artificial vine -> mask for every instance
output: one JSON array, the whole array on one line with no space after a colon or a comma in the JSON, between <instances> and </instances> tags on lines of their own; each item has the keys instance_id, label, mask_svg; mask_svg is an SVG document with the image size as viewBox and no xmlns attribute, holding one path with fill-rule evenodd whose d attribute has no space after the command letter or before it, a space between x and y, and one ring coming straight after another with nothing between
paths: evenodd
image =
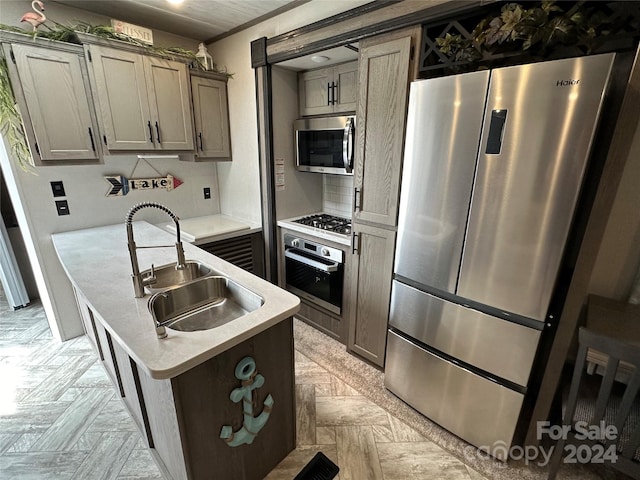
<instances>
[{"instance_id":1,"label":"artificial vine","mask_svg":"<svg viewBox=\"0 0 640 480\"><path fill-rule=\"evenodd\" d=\"M8 69L5 58L0 57L0 132L10 145L11 151L19 166L23 170L31 173L32 160L24 132L21 116L17 109L9 80Z\"/></svg>"},{"instance_id":2,"label":"artificial vine","mask_svg":"<svg viewBox=\"0 0 640 480\"><path fill-rule=\"evenodd\" d=\"M535 7L527 8L517 3L508 3L502 6L501 10L482 19L475 27L469 38L459 34L447 33L443 36L436 38L436 45L441 52L454 62L474 62L497 53L514 52L526 52L542 57L553 48L560 46L576 46L585 54L591 54L597 46L609 36L621 29L621 25L614 24L609 15L601 9L602 4L583 2L570 3L571 7L565 11L554 1L543 1Z\"/></svg>"},{"instance_id":3,"label":"artificial vine","mask_svg":"<svg viewBox=\"0 0 640 480\"><path fill-rule=\"evenodd\" d=\"M0 24L0 29L31 36L35 38L39 38L76 44L82 44L77 34L78 33L90 34L99 37L114 40L118 40L142 47L148 51L162 56L169 57L176 55L183 57L189 58L193 67L204 71L205 69L194 51L178 47L161 47L151 46L140 41L128 35L118 32L112 27L104 25L94 25L84 22L80 22L70 26L63 25L49 19L46 22L52 22L54 27L43 24L48 30L35 30L37 31L26 30L16 27ZM214 63L214 71L232 78L232 74L227 73L225 69L220 69Z\"/></svg>"}]
</instances>

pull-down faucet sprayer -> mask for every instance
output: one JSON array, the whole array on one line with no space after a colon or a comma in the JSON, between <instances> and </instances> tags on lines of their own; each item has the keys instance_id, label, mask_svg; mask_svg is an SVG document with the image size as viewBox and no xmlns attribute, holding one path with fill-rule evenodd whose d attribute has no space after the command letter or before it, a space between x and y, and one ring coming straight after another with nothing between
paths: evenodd
<instances>
[{"instance_id":1,"label":"pull-down faucet sprayer","mask_svg":"<svg viewBox=\"0 0 640 480\"><path fill-rule=\"evenodd\" d=\"M135 244L133 232L132 219L135 213L140 210L147 207L157 208L168 214L175 223L176 231L176 241L175 246L177 253L177 258L176 269L185 269L185 258L180 236L179 218L169 209L165 206L155 202L144 202L136 205L130 209L126 217L126 223L128 247L132 266L132 277L134 285L135 297L140 298L144 297L144 286L153 284L156 280L153 272L149 277L142 278L139 268L136 250L140 248L158 248L171 247L171 245L145 246L140 247Z\"/></svg>"}]
</instances>

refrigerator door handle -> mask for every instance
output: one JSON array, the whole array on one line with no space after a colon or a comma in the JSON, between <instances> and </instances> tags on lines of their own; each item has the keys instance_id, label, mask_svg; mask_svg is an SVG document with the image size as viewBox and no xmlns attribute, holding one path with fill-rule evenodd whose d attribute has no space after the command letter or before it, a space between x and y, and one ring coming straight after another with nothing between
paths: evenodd
<instances>
[{"instance_id":1,"label":"refrigerator door handle","mask_svg":"<svg viewBox=\"0 0 640 480\"><path fill-rule=\"evenodd\" d=\"M504 129L506 122L507 114L507 110L503 109L504 110L492 110L486 149L485 154L500 154L503 139Z\"/></svg>"}]
</instances>

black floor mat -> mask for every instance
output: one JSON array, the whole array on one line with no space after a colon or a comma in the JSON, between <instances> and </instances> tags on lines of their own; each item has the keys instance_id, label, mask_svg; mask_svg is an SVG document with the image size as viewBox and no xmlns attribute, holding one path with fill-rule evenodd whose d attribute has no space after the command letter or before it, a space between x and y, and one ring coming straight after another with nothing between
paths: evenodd
<instances>
[{"instance_id":1,"label":"black floor mat","mask_svg":"<svg viewBox=\"0 0 640 480\"><path fill-rule=\"evenodd\" d=\"M339 467L336 465L321 452L318 452L297 475L294 480L331 480L339 473Z\"/></svg>"}]
</instances>

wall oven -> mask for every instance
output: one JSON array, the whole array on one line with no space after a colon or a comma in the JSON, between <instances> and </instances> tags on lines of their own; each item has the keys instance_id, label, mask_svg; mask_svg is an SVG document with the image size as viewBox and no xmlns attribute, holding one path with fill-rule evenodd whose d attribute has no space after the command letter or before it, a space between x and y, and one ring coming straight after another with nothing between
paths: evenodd
<instances>
[{"instance_id":1,"label":"wall oven","mask_svg":"<svg viewBox=\"0 0 640 480\"><path fill-rule=\"evenodd\" d=\"M294 134L296 154L296 166L298 170L303 171L334 174L353 175L353 169L355 124L355 116L335 116L333 117L305 118L294 121Z\"/></svg>"},{"instance_id":2,"label":"wall oven","mask_svg":"<svg viewBox=\"0 0 640 480\"><path fill-rule=\"evenodd\" d=\"M341 315L344 278L344 251L289 234L284 234L284 248L286 286L288 290L304 299L338 315Z\"/></svg>"}]
</instances>

